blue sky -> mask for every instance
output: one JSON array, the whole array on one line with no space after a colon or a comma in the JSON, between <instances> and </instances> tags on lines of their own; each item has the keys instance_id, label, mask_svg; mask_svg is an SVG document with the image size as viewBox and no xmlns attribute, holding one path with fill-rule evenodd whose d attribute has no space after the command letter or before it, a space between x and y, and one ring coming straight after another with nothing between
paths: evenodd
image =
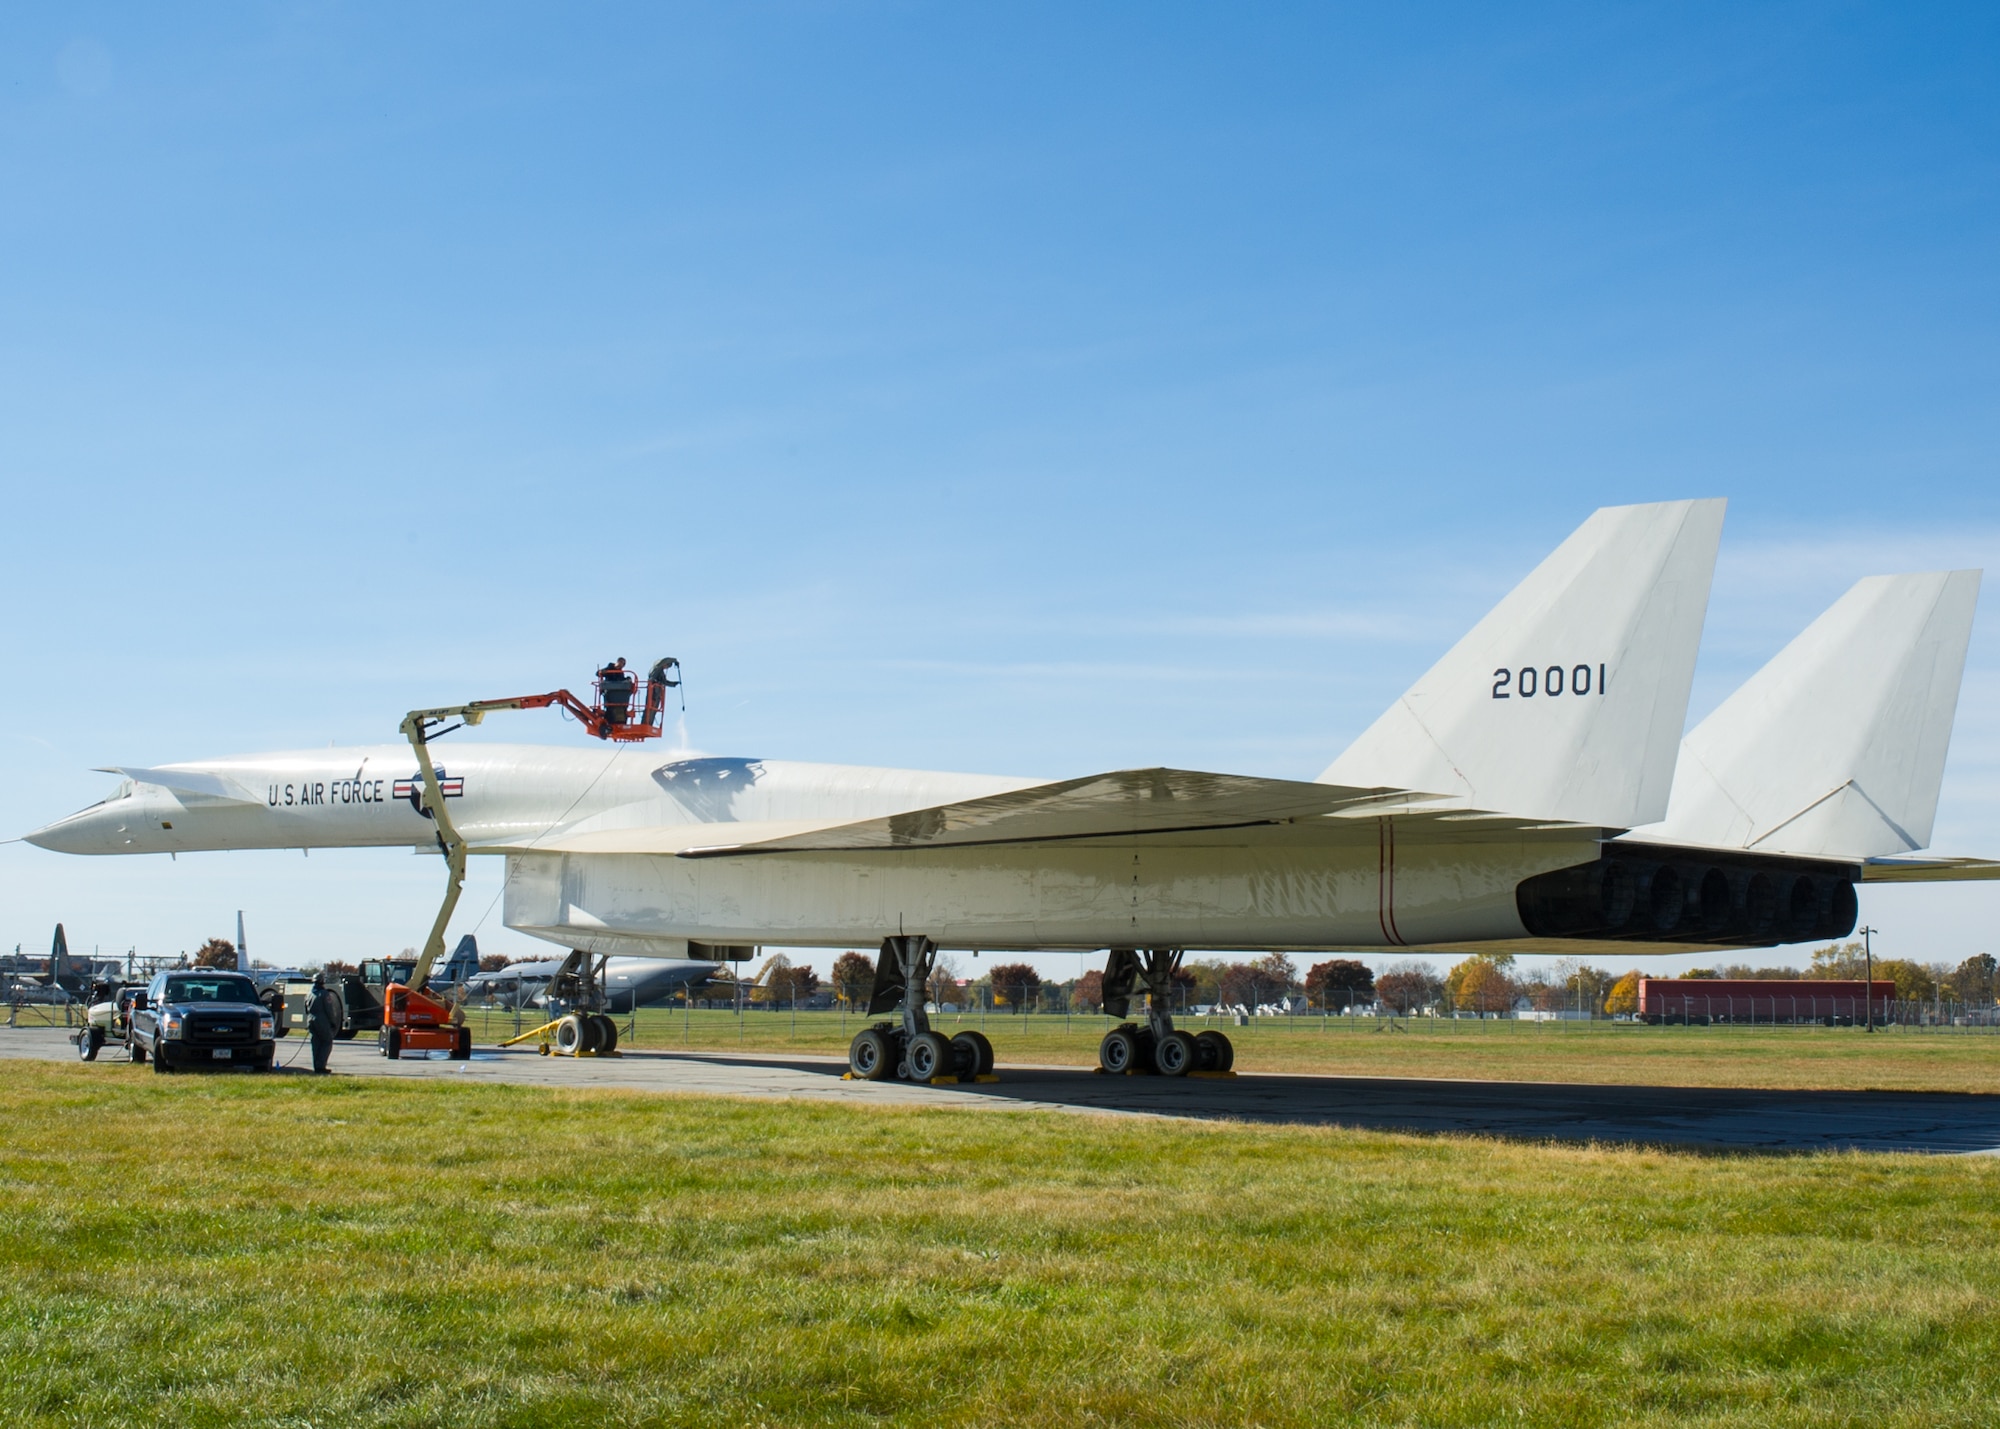
<instances>
[{"instance_id":1,"label":"blue sky","mask_svg":"<svg viewBox=\"0 0 2000 1429\"><path fill-rule=\"evenodd\" d=\"M1308 778L1595 505L1704 494L1732 499L1692 717L1697 719L1861 573L1999 563L2000 13L1977 6L1372 7L771 5L609 7L90 4L0 15L0 545L11 598L0 646L0 823L15 834L101 796L93 766L387 738L410 706L577 682L610 653L687 661L692 739L715 752L1058 776L1151 761ZM78 945L171 952L247 918L258 952L285 959L367 955L417 941L435 904L435 862L374 852L87 861L0 846L0 938L39 949L60 917ZM1940 848L2000 855L2000 591L1988 582L1937 829ZM1863 908L1895 952L1952 960L1996 945L2000 887L1870 891ZM484 869L463 906L473 927L498 885ZM489 913L481 942L527 953Z\"/></svg>"}]
</instances>

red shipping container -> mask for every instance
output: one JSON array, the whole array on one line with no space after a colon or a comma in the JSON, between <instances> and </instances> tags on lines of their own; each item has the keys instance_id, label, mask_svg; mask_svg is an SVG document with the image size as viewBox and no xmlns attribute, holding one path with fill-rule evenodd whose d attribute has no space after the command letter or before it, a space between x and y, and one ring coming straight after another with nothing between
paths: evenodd
<instances>
[{"instance_id":1,"label":"red shipping container","mask_svg":"<svg viewBox=\"0 0 2000 1429\"><path fill-rule=\"evenodd\" d=\"M1638 985L1637 1016L1646 1022L1818 1022L1837 1026L1867 1020L1870 984L1864 980L1774 979L1685 979L1641 978ZM1894 981L1877 979L1873 984L1873 1021L1887 1022L1895 996Z\"/></svg>"}]
</instances>

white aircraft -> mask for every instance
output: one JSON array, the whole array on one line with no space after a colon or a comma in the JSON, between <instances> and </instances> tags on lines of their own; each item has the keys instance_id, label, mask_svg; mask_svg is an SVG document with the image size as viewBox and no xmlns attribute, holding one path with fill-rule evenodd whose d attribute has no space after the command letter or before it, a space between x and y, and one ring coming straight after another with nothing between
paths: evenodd
<instances>
[{"instance_id":1,"label":"white aircraft","mask_svg":"<svg viewBox=\"0 0 2000 1429\"><path fill-rule=\"evenodd\" d=\"M1106 1005L1120 1018L1140 983L1153 993L1147 1025L1115 1028L1100 1051L1107 1071L1225 1069L1232 1053L1219 1032L1190 1039L1163 1011L1172 968L1187 949L1683 952L1840 937L1853 929L1859 880L1994 877L2000 864L1906 857L1928 841L1971 620L1978 572L1865 581L1686 739L1686 776L1675 771L1725 503L1705 500L1599 509L1312 783L1152 767L1053 781L599 749L437 743L441 720L408 725L438 766L433 794L410 745L318 750L116 770L125 780L107 800L26 836L41 847L80 854L445 843L447 827L472 852L505 857L505 923L581 952L721 961L759 944L842 947L882 940L871 1015L902 1008L901 1024L864 1031L851 1052L856 1073L921 1077L991 1070L983 1038L948 1043L924 1021L921 988L937 949L1110 950Z\"/></svg>"}]
</instances>

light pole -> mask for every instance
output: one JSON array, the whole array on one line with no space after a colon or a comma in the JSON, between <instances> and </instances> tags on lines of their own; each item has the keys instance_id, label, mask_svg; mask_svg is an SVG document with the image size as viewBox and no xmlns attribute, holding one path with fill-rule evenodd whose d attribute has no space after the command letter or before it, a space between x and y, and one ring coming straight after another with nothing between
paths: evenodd
<instances>
[{"instance_id":1,"label":"light pole","mask_svg":"<svg viewBox=\"0 0 2000 1429\"><path fill-rule=\"evenodd\" d=\"M1866 966L1865 1001L1866 1014L1865 1031L1871 1034L1874 1030L1872 1015L1873 982L1872 973L1872 934L1875 930L1869 926L1865 926L1860 930L1864 937L1864 950Z\"/></svg>"}]
</instances>

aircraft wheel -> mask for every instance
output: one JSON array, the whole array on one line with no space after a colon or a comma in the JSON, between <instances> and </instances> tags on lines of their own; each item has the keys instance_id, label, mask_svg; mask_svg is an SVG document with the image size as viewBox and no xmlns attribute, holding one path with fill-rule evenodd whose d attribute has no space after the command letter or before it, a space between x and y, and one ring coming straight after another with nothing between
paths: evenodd
<instances>
[{"instance_id":1,"label":"aircraft wheel","mask_svg":"<svg viewBox=\"0 0 2000 1429\"><path fill-rule=\"evenodd\" d=\"M571 1013L560 1019L555 1030L555 1049L562 1054L571 1055L590 1050L595 1041L595 1030L581 1014Z\"/></svg>"},{"instance_id":2,"label":"aircraft wheel","mask_svg":"<svg viewBox=\"0 0 2000 1429\"><path fill-rule=\"evenodd\" d=\"M954 1074L955 1055L950 1043L941 1033L925 1032L911 1040L907 1053L912 1081L927 1082L936 1077Z\"/></svg>"},{"instance_id":3,"label":"aircraft wheel","mask_svg":"<svg viewBox=\"0 0 2000 1429\"><path fill-rule=\"evenodd\" d=\"M952 1040L954 1047L963 1049L960 1054L960 1075L980 1076L991 1074L995 1063L993 1049L989 1040L981 1033L975 1030L959 1032Z\"/></svg>"},{"instance_id":4,"label":"aircraft wheel","mask_svg":"<svg viewBox=\"0 0 2000 1429\"><path fill-rule=\"evenodd\" d=\"M850 1044L850 1070L855 1077L868 1080L886 1080L892 1075L895 1060L889 1039L880 1029L868 1028L857 1034Z\"/></svg>"},{"instance_id":5,"label":"aircraft wheel","mask_svg":"<svg viewBox=\"0 0 2000 1429\"><path fill-rule=\"evenodd\" d=\"M1199 1070L1220 1072L1230 1070L1233 1065L1233 1046L1225 1034L1214 1030L1205 1030L1195 1037L1196 1048L1201 1057Z\"/></svg>"},{"instance_id":6,"label":"aircraft wheel","mask_svg":"<svg viewBox=\"0 0 2000 1429\"><path fill-rule=\"evenodd\" d=\"M594 1014L592 1019L597 1029L597 1038L594 1050L601 1054L608 1054L616 1050L619 1039L619 1032L615 1020L607 1014Z\"/></svg>"},{"instance_id":7,"label":"aircraft wheel","mask_svg":"<svg viewBox=\"0 0 2000 1429\"><path fill-rule=\"evenodd\" d=\"M1100 1043L1099 1054L1101 1067L1107 1074L1122 1075L1133 1069L1138 1057L1138 1045L1132 1030L1126 1027L1117 1027L1106 1033Z\"/></svg>"},{"instance_id":8,"label":"aircraft wheel","mask_svg":"<svg viewBox=\"0 0 2000 1429\"><path fill-rule=\"evenodd\" d=\"M1155 1069L1160 1075L1168 1077L1184 1077L1195 1067L1198 1056L1194 1038L1183 1031L1172 1031L1159 1038L1155 1045L1153 1059Z\"/></svg>"}]
</instances>

